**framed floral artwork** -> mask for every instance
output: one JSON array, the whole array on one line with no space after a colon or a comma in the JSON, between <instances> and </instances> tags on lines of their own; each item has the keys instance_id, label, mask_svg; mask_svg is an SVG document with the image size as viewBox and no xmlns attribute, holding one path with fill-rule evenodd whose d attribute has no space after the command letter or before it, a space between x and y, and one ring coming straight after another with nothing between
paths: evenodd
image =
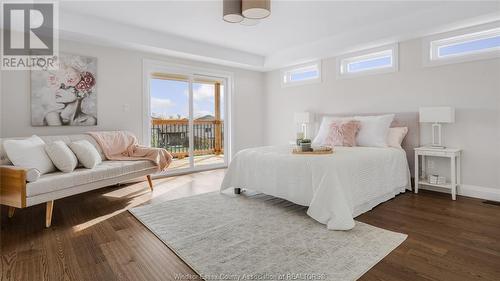
<instances>
[{"instance_id":1,"label":"framed floral artwork","mask_svg":"<svg viewBox=\"0 0 500 281\"><path fill-rule=\"evenodd\" d=\"M68 54L61 54L58 58L57 62L59 66L58 71L44 70L35 70L31 71L31 114L32 126L92 126L97 125L97 93L96 89L97 77L97 58L85 56Z\"/></svg>"}]
</instances>

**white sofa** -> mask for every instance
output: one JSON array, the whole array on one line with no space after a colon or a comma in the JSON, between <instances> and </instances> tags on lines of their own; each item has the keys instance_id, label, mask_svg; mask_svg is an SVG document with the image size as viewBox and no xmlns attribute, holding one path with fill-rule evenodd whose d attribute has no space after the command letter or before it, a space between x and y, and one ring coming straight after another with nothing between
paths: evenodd
<instances>
[{"instance_id":1,"label":"white sofa","mask_svg":"<svg viewBox=\"0 0 500 281\"><path fill-rule=\"evenodd\" d=\"M31 176L29 169L13 166L6 154L3 148L3 141L9 138L0 139L0 204L9 206L9 217L12 217L16 208L23 208L42 203L47 203L46 212L46 227L50 227L54 200L115 184L143 176L147 176L149 186L152 191L152 183L150 175L157 172L157 167L150 161L145 160L135 161L108 161L104 155L101 148L93 138L87 134L77 134L73 135L51 136L40 136L45 143L50 143L57 140L61 140L67 143L79 140L87 140L95 146L104 162L93 169L78 167L71 173L55 172L42 175L37 179Z\"/></svg>"}]
</instances>

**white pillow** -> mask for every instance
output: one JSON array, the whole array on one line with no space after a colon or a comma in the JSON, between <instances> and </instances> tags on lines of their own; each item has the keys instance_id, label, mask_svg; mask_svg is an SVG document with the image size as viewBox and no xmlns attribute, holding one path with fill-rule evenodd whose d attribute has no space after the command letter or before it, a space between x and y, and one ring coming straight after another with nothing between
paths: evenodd
<instances>
[{"instance_id":1,"label":"white pillow","mask_svg":"<svg viewBox=\"0 0 500 281\"><path fill-rule=\"evenodd\" d=\"M54 142L45 146L45 150L56 167L63 172L68 173L73 171L76 167L78 163L78 159L75 155L66 144L62 141L54 141Z\"/></svg>"},{"instance_id":2,"label":"white pillow","mask_svg":"<svg viewBox=\"0 0 500 281\"><path fill-rule=\"evenodd\" d=\"M344 117L328 116L324 116L322 119L319 130L316 136L312 142L313 145L321 146L326 144L326 140L328 136L330 130L330 126L333 122L341 120L351 120L354 118L352 117Z\"/></svg>"},{"instance_id":3,"label":"white pillow","mask_svg":"<svg viewBox=\"0 0 500 281\"><path fill-rule=\"evenodd\" d=\"M5 140L3 144L6 153L11 162L16 166L26 168L33 168L38 170L42 174L49 173L55 171L56 169L54 165L44 149L45 145L42 139L35 135L31 137L26 139L16 140Z\"/></svg>"},{"instance_id":4,"label":"white pillow","mask_svg":"<svg viewBox=\"0 0 500 281\"><path fill-rule=\"evenodd\" d=\"M394 118L395 114L387 114L389 115L369 116L355 116L354 120L360 121L360 129L357 135L357 146L374 147L387 147L387 137L389 128Z\"/></svg>"},{"instance_id":5,"label":"white pillow","mask_svg":"<svg viewBox=\"0 0 500 281\"><path fill-rule=\"evenodd\" d=\"M389 128L388 134L387 137L387 143L389 147L402 148L401 144L408 132L408 128L406 127L395 127L393 128Z\"/></svg>"},{"instance_id":6,"label":"white pillow","mask_svg":"<svg viewBox=\"0 0 500 281\"><path fill-rule=\"evenodd\" d=\"M40 177L41 175L38 169L31 168L27 170L26 171L26 181L29 182L33 182L37 181Z\"/></svg>"},{"instance_id":7,"label":"white pillow","mask_svg":"<svg viewBox=\"0 0 500 281\"><path fill-rule=\"evenodd\" d=\"M93 168L102 162L102 159L96 148L87 140L81 140L70 143L69 146L76 155L81 164L86 168L92 169Z\"/></svg>"},{"instance_id":8,"label":"white pillow","mask_svg":"<svg viewBox=\"0 0 500 281\"><path fill-rule=\"evenodd\" d=\"M18 169L25 170L26 174L26 181L29 182L33 182L37 181L40 177L41 175L38 169L32 168L26 168L18 167L10 165L0 165L0 167L4 167L12 169Z\"/></svg>"}]
</instances>

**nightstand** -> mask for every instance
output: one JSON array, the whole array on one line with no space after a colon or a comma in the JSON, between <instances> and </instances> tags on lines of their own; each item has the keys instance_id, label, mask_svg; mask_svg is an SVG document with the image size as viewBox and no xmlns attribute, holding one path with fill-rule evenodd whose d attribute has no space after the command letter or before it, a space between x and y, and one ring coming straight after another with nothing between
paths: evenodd
<instances>
[{"instance_id":1,"label":"nightstand","mask_svg":"<svg viewBox=\"0 0 500 281\"><path fill-rule=\"evenodd\" d=\"M456 196L457 188L461 183L461 149L453 148L440 148L424 147L415 148L415 188L414 192L418 193L419 185L423 185L444 188L451 189L452 200L456 200ZM428 179L426 173L425 162L426 157L444 157L450 159L451 174L446 183L444 184L436 184L430 183ZM420 171L419 164L419 158L421 157L422 168L422 172Z\"/></svg>"}]
</instances>

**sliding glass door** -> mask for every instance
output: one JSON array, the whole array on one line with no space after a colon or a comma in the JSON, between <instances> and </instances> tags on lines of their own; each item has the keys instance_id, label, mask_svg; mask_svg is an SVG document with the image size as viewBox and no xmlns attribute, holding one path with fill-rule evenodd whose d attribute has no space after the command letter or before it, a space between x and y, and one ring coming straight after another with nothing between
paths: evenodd
<instances>
[{"instance_id":1,"label":"sliding glass door","mask_svg":"<svg viewBox=\"0 0 500 281\"><path fill-rule=\"evenodd\" d=\"M226 96L224 92L227 79L213 76L187 73L153 72L148 76L149 90L150 133L149 137L151 146L165 148L173 155L174 160L166 173L179 173L227 166L227 156L225 152L227 125L225 121L226 115Z\"/></svg>"},{"instance_id":2,"label":"sliding glass door","mask_svg":"<svg viewBox=\"0 0 500 281\"><path fill-rule=\"evenodd\" d=\"M193 85L193 131L194 153L194 166L197 167L209 166L215 164L224 164L224 113L223 92L224 86L221 80L216 81L197 76Z\"/></svg>"}]
</instances>

